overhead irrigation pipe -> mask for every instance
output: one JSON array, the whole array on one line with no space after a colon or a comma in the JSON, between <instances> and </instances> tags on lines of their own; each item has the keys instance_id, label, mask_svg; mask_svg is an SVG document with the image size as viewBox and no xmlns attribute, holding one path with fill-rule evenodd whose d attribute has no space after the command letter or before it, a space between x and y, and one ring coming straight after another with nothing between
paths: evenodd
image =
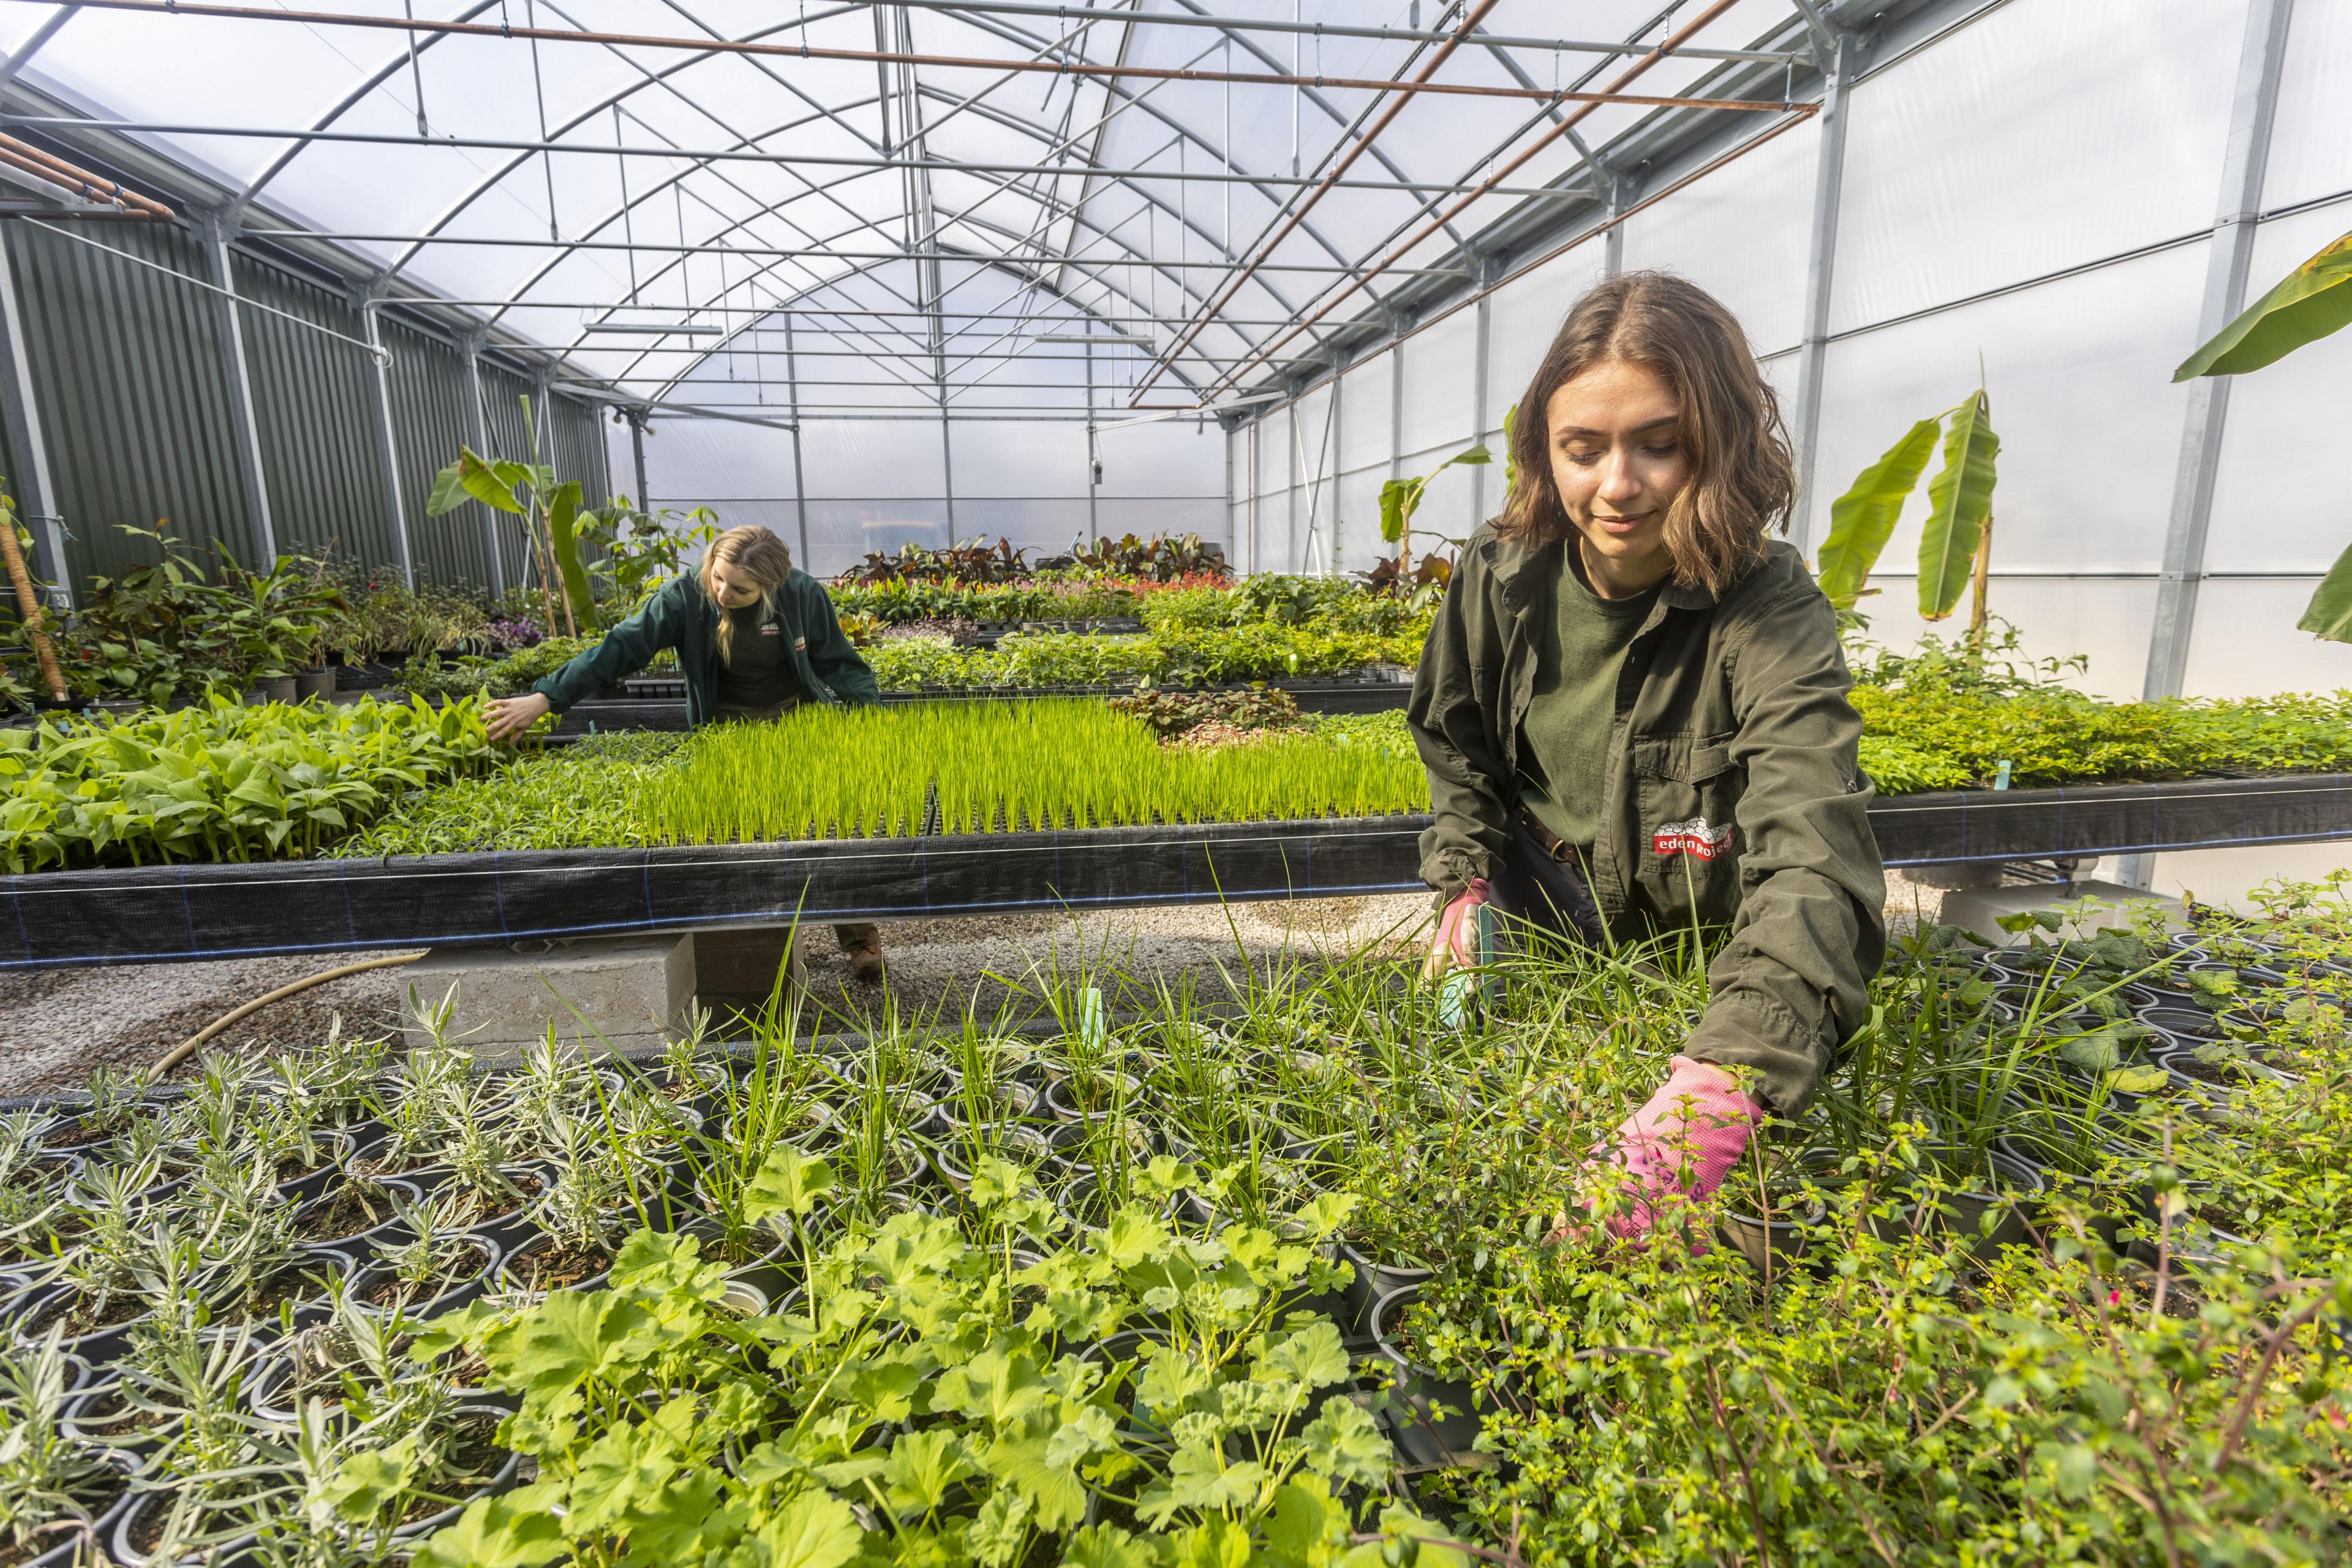
<instances>
[{"instance_id":1,"label":"overhead irrigation pipe","mask_svg":"<svg viewBox=\"0 0 2352 1568\"><path fill-rule=\"evenodd\" d=\"M171 207L123 187L90 171L84 170L37 147L10 136L0 134L0 162L68 190L93 203L114 206L122 216L141 221L171 222L178 216Z\"/></svg>"},{"instance_id":2,"label":"overhead irrigation pipe","mask_svg":"<svg viewBox=\"0 0 2352 1568\"><path fill-rule=\"evenodd\" d=\"M1258 351L1247 363L1227 374L1207 394L1211 396L1232 384L1315 324L1434 234L1439 234L1491 186L1497 185L1547 147L1570 132L1601 102L1634 100L1612 96L1622 87L1672 55L1677 47L1733 6L1739 0L1716 0L1706 9L1620 74L1603 93L1588 96L1586 106L1559 119L1475 189L1392 248L1377 264L1353 276L1318 308ZM1750 102L1746 108L1790 111L1800 119L1819 111L1819 104ZM1135 391L1139 395L1160 374L1163 366L1157 365Z\"/></svg>"},{"instance_id":3,"label":"overhead irrigation pipe","mask_svg":"<svg viewBox=\"0 0 2352 1568\"><path fill-rule=\"evenodd\" d=\"M576 42L613 47L674 49L700 54L728 54L869 64L896 64L1114 79L1122 79L1349 89L1639 106L1749 110L1783 107L1748 100L1627 96L1483 84L1422 82L1403 84L1391 79L1223 71L1194 68L962 56L663 36L322 12L297 11L186 0L77 0L85 8L193 16L554 42Z\"/></svg>"},{"instance_id":4,"label":"overhead irrigation pipe","mask_svg":"<svg viewBox=\"0 0 2352 1568\"><path fill-rule=\"evenodd\" d=\"M1194 320L1177 342L1156 360L1133 395L1139 396L1192 344L1321 200L1413 99L1404 89L1426 85L1499 1L1479 0L1409 81L1398 83L1395 95L1369 127L1352 137L1343 154L1304 197L1288 206L1275 232L1265 240L1248 262L1233 275L1213 300L1196 312Z\"/></svg>"}]
</instances>

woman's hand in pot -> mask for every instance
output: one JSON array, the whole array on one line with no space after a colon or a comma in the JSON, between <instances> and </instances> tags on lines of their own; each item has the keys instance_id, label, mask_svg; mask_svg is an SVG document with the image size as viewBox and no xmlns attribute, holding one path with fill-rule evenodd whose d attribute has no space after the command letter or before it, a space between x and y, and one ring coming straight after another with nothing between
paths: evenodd
<instances>
[{"instance_id":1,"label":"woman's hand in pot","mask_svg":"<svg viewBox=\"0 0 2352 1568\"><path fill-rule=\"evenodd\" d=\"M488 738L494 741L508 740L524 731L540 718L551 710L551 704L544 695L533 691L521 696L495 700L486 705L484 710Z\"/></svg>"},{"instance_id":2,"label":"woman's hand in pot","mask_svg":"<svg viewBox=\"0 0 2352 1568\"><path fill-rule=\"evenodd\" d=\"M1491 889L1486 878L1473 879L1466 888L1445 906L1434 931L1424 969L1424 978L1436 979L1453 966L1475 967L1480 960L1476 951L1476 908L1491 900Z\"/></svg>"}]
</instances>

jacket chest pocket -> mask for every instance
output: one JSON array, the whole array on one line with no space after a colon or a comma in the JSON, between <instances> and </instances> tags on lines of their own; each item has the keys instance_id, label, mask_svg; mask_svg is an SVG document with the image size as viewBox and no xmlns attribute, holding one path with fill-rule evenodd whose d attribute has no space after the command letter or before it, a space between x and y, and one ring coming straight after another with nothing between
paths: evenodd
<instances>
[{"instance_id":1,"label":"jacket chest pocket","mask_svg":"<svg viewBox=\"0 0 2352 1568\"><path fill-rule=\"evenodd\" d=\"M1680 734L1636 740L1631 748L1636 817L1635 879L1663 908L1684 909L1695 898L1703 920L1728 920L1733 911L1740 849L1734 823L1746 776L1730 755L1731 732L1717 735Z\"/></svg>"}]
</instances>

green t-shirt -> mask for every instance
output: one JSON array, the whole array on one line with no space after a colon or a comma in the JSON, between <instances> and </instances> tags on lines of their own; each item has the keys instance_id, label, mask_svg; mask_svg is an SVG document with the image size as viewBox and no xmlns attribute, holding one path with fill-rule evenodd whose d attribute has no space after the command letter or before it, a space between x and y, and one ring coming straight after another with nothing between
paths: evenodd
<instances>
[{"instance_id":1,"label":"green t-shirt","mask_svg":"<svg viewBox=\"0 0 2352 1568\"><path fill-rule=\"evenodd\" d=\"M718 703L725 707L766 708L796 702L803 697L783 626L767 618L763 602L725 612L730 619L730 658L720 664L716 694Z\"/></svg>"},{"instance_id":2,"label":"green t-shirt","mask_svg":"<svg viewBox=\"0 0 2352 1568\"><path fill-rule=\"evenodd\" d=\"M1519 801L1550 831L1588 856L1601 821L1607 751L1615 716L1616 689L1624 653L1656 600L1656 588L1625 599L1603 598L1585 584L1572 537L1562 552L1564 563L1553 586L1551 613L1538 619L1537 663L1531 696L1518 738Z\"/></svg>"}]
</instances>

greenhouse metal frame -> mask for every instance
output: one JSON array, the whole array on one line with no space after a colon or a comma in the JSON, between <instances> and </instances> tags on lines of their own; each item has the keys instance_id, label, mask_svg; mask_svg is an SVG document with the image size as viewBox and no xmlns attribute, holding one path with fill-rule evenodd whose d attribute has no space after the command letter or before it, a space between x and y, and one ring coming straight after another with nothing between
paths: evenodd
<instances>
[{"instance_id":1,"label":"greenhouse metal frame","mask_svg":"<svg viewBox=\"0 0 2352 1568\"><path fill-rule=\"evenodd\" d=\"M2000 400L2023 378L2030 416L2049 399L2033 340L2085 287L2107 288L2158 362L2212 329L2352 191L2332 79L2350 25L2332 0L2261 0L2223 7L2007 0L1589 5L1564 16L1515 0L1426 0L1387 16L1322 5L817 4L772 8L488 0L401 13L100 0L6 8L4 168L40 195L8 204L5 460L57 591L137 557L113 525L156 521L241 555L331 548L405 574L504 586L524 543L477 508L428 521L421 494L451 447L526 444L516 397L534 393L550 444L591 489L775 525L821 571L872 547L1005 534L1032 546L1117 531L1202 531L1250 568L1346 571L1371 559L1370 491L1453 447L1493 441L1540 338L1586 280L1629 265L1684 269L1740 308L1781 395L1807 489L1791 536L1817 542L1830 489L1884 443L1863 407L1912 391L1864 348L1943 320ZM2278 638L2276 610L2332 553L2294 537L2235 550L2232 518L2329 491L2340 465L2300 450L2280 481L2273 389L2233 426L2226 382L2129 391L2133 432L2094 452L2061 504L2105 486L2117 502L2063 543L2008 531L1995 572L2037 652L2083 653L2107 689L2233 694L2242 637ZM2053 244L1998 264L1923 259L1948 233L1905 225L1889 163L1981 113L1990 72L2040 103L2028 141L2074 134L2130 188L2149 130L2089 78L2126 61L2168 84L2171 201L2137 189L2070 216L1968 147L1920 177L1959 182L1927 207L2006 200L2041 226L2128 234L2128 245ZM1500 497L1475 468L1432 492L1430 528L1457 538ZM127 466L108 450L122 427L152 447ZM2299 675L2325 659L2269 640Z\"/></svg>"}]
</instances>

